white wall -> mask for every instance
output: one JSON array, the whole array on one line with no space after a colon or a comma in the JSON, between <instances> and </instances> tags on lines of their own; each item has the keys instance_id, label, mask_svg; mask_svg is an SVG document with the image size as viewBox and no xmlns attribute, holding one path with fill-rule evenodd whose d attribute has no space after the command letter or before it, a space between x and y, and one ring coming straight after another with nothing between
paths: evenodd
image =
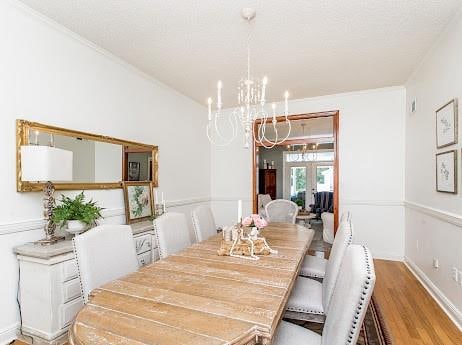
<instances>
[{"instance_id":1,"label":"white wall","mask_svg":"<svg viewBox=\"0 0 462 345\"><path fill-rule=\"evenodd\" d=\"M340 110L339 154L340 166L340 211L351 210L354 218L356 242L369 245L375 257L402 259L404 255L404 147L405 91L404 87L396 87L291 101L289 106L290 112L295 114L335 110ZM236 219L236 200L242 198L247 212L251 212L251 174L252 152L242 148L241 141L237 139L232 146L222 148L212 147L212 191L213 209L219 224L229 224Z\"/></svg>"},{"instance_id":2,"label":"white wall","mask_svg":"<svg viewBox=\"0 0 462 345\"><path fill-rule=\"evenodd\" d=\"M407 92L407 110L413 99L417 99L417 112L411 115L408 111L406 122L406 188L405 195L407 207L406 214L406 246L405 250L406 260L437 297L444 303L452 316L462 328L462 287L451 279L451 267L457 267L462 273L462 226L461 153L460 155L462 126L459 126L459 144L440 150L436 150L435 127L435 110L453 98L459 98L459 110L462 98L462 69L460 65L462 60L462 15L459 13L406 84ZM458 179L459 191L457 195L435 192L435 153L457 148L459 175ZM432 266L433 257L439 259L440 268L435 270ZM461 112L459 111L459 125L461 121Z\"/></svg>"},{"instance_id":3,"label":"white wall","mask_svg":"<svg viewBox=\"0 0 462 345\"><path fill-rule=\"evenodd\" d=\"M64 29L24 9L15 2L0 1L0 139L2 165L0 171L0 188L2 195L0 202L0 275L2 279L0 286L0 344L13 336L19 319L16 302L17 280L17 262L12 252L13 246L38 239L43 236L41 225L42 210L41 193L17 193L15 182L15 120L19 118L151 144L158 144L160 152L160 190L164 191L168 202L172 205L182 205L175 208L187 213L196 203L207 202L210 194L210 149L206 137L198 134L203 132L206 119L206 109L175 91L152 79ZM87 196L93 198L106 208L106 222L124 222L122 190L86 191Z\"/></svg>"}]
</instances>

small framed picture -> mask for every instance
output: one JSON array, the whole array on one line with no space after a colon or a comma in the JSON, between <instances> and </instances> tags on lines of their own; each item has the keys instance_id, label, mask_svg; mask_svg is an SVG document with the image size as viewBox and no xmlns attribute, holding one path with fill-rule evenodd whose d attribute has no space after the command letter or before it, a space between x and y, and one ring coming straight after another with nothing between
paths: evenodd
<instances>
[{"instance_id":1,"label":"small framed picture","mask_svg":"<svg viewBox=\"0 0 462 345\"><path fill-rule=\"evenodd\" d=\"M123 185L124 190L125 208L126 220L127 224L129 224L141 221L150 219L153 215L153 210L152 187L150 182L124 182Z\"/></svg>"},{"instance_id":2,"label":"small framed picture","mask_svg":"<svg viewBox=\"0 0 462 345\"><path fill-rule=\"evenodd\" d=\"M454 99L449 102L440 108L436 112L436 132L437 148L441 148L452 145L457 143L458 121L458 108L457 99Z\"/></svg>"},{"instance_id":3,"label":"small framed picture","mask_svg":"<svg viewBox=\"0 0 462 345\"><path fill-rule=\"evenodd\" d=\"M141 164L138 162L129 162L128 171L128 180L131 181L140 181L140 168Z\"/></svg>"},{"instance_id":4,"label":"small framed picture","mask_svg":"<svg viewBox=\"0 0 462 345\"><path fill-rule=\"evenodd\" d=\"M457 150L452 150L450 151L444 152L436 154L436 190L439 192L443 192L457 194Z\"/></svg>"}]
</instances>

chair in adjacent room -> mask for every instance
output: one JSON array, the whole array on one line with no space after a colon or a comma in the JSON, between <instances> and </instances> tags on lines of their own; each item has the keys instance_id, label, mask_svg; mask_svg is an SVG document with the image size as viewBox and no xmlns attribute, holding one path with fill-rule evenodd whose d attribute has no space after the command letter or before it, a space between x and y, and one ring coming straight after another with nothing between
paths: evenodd
<instances>
[{"instance_id":1,"label":"chair in adjacent room","mask_svg":"<svg viewBox=\"0 0 462 345\"><path fill-rule=\"evenodd\" d=\"M326 270L328 260L324 258L316 256L310 255L306 255L302 264L299 275L305 277L307 277L321 280L324 278ZM337 231L338 234L343 228L348 227L351 234L351 244L353 237L353 225L351 221L351 216L350 212L342 214ZM337 245L332 247L331 252L336 251L339 246ZM335 237L332 243L335 243L337 237Z\"/></svg>"},{"instance_id":2,"label":"chair in adjacent room","mask_svg":"<svg viewBox=\"0 0 462 345\"><path fill-rule=\"evenodd\" d=\"M206 206L202 205L192 211L191 215L192 217L192 221L197 243L207 239L212 236L217 235L217 229L213 214L210 208Z\"/></svg>"},{"instance_id":3,"label":"chair in adjacent room","mask_svg":"<svg viewBox=\"0 0 462 345\"><path fill-rule=\"evenodd\" d=\"M324 322L326 313L329 307L336 282L340 271L344 269L342 265L345 254L352 241L352 235L351 226L347 225L340 227L333 245L330 257L326 265L325 275L322 283L317 280L300 276L297 278L287 304L285 315L286 318L322 323Z\"/></svg>"},{"instance_id":4,"label":"chair in adjacent room","mask_svg":"<svg viewBox=\"0 0 462 345\"><path fill-rule=\"evenodd\" d=\"M353 345L357 343L361 327L372 295L376 280L372 256L366 247L359 245L350 245L347 250L339 277L334 289L324 326L322 336L312 331L286 321L281 322L276 332L275 338L272 343L274 345L296 345L347 344Z\"/></svg>"},{"instance_id":5,"label":"chair in adjacent room","mask_svg":"<svg viewBox=\"0 0 462 345\"><path fill-rule=\"evenodd\" d=\"M316 214L318 220L319 218L320 220L322 212L329 212L333 213L334 200L333 199L334 193L332 192L328 192L324 191L322 192L318 192L314 193L314 204L309 205L311 209L311 212Z\"/></svg>"},{"instance_id":6,"label":"chair in adjacent room","mask_svg":"<svg viewBox=\"0 0 462 345\"><path fill-rule=\"evenodd\" d=\"M81 290L84 302L87 303L90 292L94 289L104 284L138 270L138 263L132 230L130 226L126 225L100 225L78 236L74 237L73 242L74 255L76 259L80 281Z\"/></svg>"},{"instance_id":7,"label":"chair in adjacent room","mask_svg":"<svg viewBox=\"0 0 462 345\"><path fill-rule=\"evenodd\" d=\"M294 202L287 200L281 199L277 199L270 202L266 205L265 210L268 222L275 222L290 223L294 224L298 213L298 206Z\"/></svg>"},{"instance_id":8,"label":"chair in adjacent room","mask_svg":"<svg viewBox=\"0 0 462 345\"><path fill-rule=\"evenodd\" d=\"M186 217L183 213L169 212L157 218L153 221L157 244L159 251L159 255L161 259L168 257L168 256L184 249L192 244L189 233Z\"/></svg>"},{"instance_id":9,"label":"chair in adjacent room","mask_svg":"<svg viewBox=\"0 0 462 345\"><path fill-rule=\"evenodd\" d=\"M266 219L266 212L265 208L268 203L272 201L271 196L268 194L258 194L257 200L258 204L258 213L262 218Z\"/></svg>"}]
</instances>

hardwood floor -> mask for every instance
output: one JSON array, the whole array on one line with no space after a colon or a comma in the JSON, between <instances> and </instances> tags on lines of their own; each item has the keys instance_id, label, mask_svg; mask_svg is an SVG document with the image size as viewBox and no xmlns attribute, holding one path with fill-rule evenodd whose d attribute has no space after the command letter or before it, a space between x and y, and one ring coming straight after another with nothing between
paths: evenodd
<instances>
[{"instance_id":1,"label":"hardwood floor","mask_svg":"<svg viewBox=\"0 0 462 345\"><path fill-rule=\"evenodd\" d=\"M374 294L388 326L394 345L462 345L462 334L455 326L403 263L399 262L380 260L375 260L375 265L377 281ZM23 345L25 344L16 340L15 345Z\"/></svg>"},{"instance_id":2,"label":"hardwood floor","mask_svg":"<svg viewBox=\"0 0 462 345\"><path fill-rule=\"evenodd\" d=\"M462 344L462 334L404 264L399 262L380 260L374 260L377 279L374 295L384 316L393 340L394 345L427 345L439 344L450 345Z\"/></svg>"}]
</instances>

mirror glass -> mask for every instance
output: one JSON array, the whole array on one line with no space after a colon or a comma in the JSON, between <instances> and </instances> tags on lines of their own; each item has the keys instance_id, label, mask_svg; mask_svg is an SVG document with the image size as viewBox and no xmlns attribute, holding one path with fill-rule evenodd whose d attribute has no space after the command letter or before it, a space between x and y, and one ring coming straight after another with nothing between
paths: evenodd
<instances>
[{"instance_id":1,"label":"mirror glass","mask_svg":"<svg viewBox=\"0 0 462 345\"><path fill-rule=\"evenodd\" d=\"M24 120L17 120L17 191L40 191L43 187L43 183L25 181L21 180L22 173L21 150L21 146L26 145L52 146L73 152L73 180L69 182L63 182L53 181L56 189L61 190L86 189L100 189L121 188L124 181L134 181L151 182L154 187L158 187L158 150L157 146L145 144L67 129L60 128Z\"/></svg>"},{"instance_id":2,"label":"mirror glass","mask_svg":"<svg viewBox=\"0 0 462 345\"><path fill-rule=\"evenodd\" d=\"M49 145L52 139L55 147L73 152L73 182L78 183L98 183L117 182L122 181L122 146L115 144L56 134L51 137L49 133L36 131L32 131L29 136L29 142L34 144L43 145Z\"/></svg>"}]
</instances>

